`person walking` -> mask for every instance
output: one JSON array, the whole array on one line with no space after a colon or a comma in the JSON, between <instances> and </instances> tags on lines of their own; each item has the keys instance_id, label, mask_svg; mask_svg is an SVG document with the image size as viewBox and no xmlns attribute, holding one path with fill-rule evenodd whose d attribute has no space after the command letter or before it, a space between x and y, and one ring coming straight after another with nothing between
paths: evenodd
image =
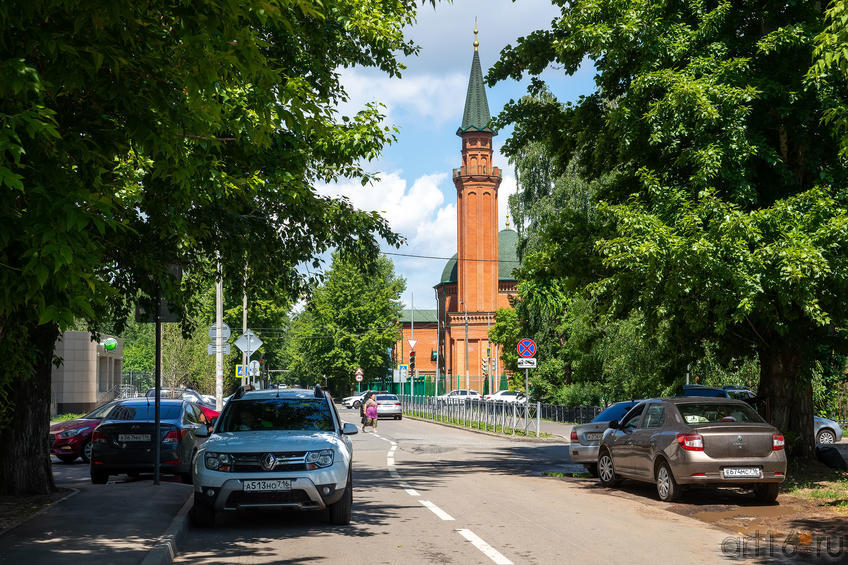
<instances>
[{"instance_id":1,"label":"person walking","mask_svg":"<svg viewBox=\"0 0 848 565\"><path fill-rule=\"evenodd\" d=\"M365 414L365 405L367 401L372 395L373 393L369 391L365 393L360 401L359 408L362 427L362 431L365 432L365 427L367 423L367 418Z\"/></svg>"},{"instance_id":2,"label":"person walking","mask_svg":"<svg viewBox=\"0 0 848 565\"><path fill-rule=\"evenodd\" d=\"M377 431L378 410L377 408L378 404L373 394L368 399L365 404L365 415L367 423L363 425L363 433L366 425L371 426L373 431Z\"/></svg>"}]
</instances>

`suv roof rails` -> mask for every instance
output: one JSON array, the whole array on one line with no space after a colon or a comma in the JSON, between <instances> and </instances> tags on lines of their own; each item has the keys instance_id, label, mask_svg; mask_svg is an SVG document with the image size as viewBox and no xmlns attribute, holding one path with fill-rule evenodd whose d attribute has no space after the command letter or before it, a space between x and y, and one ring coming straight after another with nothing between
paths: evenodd
<instances>
[{"instance_id":1,"label":"suv roof rails","mask_svg":"<svg viewBox=\"0 0 848 565\"><path fill-rule=\"evenodd\" d=\"M243 397L245 393L254 390L253 385L247 384L249 385L245 385L239 386L235 392L232 397L233 400Z\"/></svg>"}]
</instances>

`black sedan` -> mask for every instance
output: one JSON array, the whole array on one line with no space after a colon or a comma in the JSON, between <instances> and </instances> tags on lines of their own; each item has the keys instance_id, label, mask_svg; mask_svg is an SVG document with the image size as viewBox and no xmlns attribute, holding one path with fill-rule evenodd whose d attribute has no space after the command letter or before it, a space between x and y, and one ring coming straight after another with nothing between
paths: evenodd
<instances>
[{"instance_id":1,"label":"black sedan","mask_svg":"<svg viewBox=\"0 0 848 565\"><path fill-rule=\"evenodd\" d=\"M106 484L109 475L125 473L133 475L143 472L154 472L154 400L148 398L124 400L110 412L108 418L93 431L90 470L91 481L96 484ZM212 424L194 403L183 400L161 400L160 411L160 472L179 475L184 482L191 483L191 465L198 448L210 434Z\"/></svg>"}]
</instances>

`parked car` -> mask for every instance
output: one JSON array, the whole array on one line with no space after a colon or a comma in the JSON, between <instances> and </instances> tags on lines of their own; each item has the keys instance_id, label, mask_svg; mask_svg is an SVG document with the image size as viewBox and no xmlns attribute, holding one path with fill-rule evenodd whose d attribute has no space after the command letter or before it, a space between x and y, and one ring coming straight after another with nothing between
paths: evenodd
<instances>
[{"instance_id":1,"label":"parked car","mask_svg":"<svg viewBox=\"0 0 848 565\"><path fill-rule=\"evenodd\" d=\"M160 400L160 438L154 438L155 412L154 400L148 398L122 400L93 432L90 473L92 483L105 485L110 475L125 473L134 474L153 471L154 441L160 441L160 473L179 475L183 482L191 483L191 464L195 455L210 433L212 425L195 403L184 400L166 399Z\"/></svg>"},{"instance_id":2,"label":"parked car","mask_svg":"<svg viewBox=\"0 0 848 565\"><path fill-rule=\"evenodd\" d=\"M601 485L613 487L623 478L655 483L659 497L662 501L674 501L681 493L681 487L692 485L715 485L753 488L756 498L763 502L773 502L777 497L780 484L785 480L786 464L783 435L774 427L768 424L745 402L728 398L678 397L669 399L652 399L641 402L629 411L621 421L611 421L601 441L598 457L598 473Z\"/></svg>"},{"instance_id":3,"label":"parked car","mask_svg":"<svg viewBox=\"0 0 848 565\"><path fill-rule=\"evenodd\" d=\"M93 431L109 413L120 401L116 400L106 403L80 418L57 423L50 426L50 439L51 453L55 455L64 463L71 463L81 457L86 464L90 461L91 443L91 436Z\"/></svg>"},{"instance_id":4,"label":"parked car","mask_svg":"<svg viewBox=\"0 0 848 565\"><path fill-rule=\"evenodd\" d=\"M582 463L588 472L597 477L597 470L598 448L604 432L608 427L609 421L619 420L640 401L622 401L608 407L597 415L590 423L575 425L572 429L570 436L570 445L569 450L572 462L577 463Z\"/></svg>"},{"instance_id":5,"label":"parked car","mask_svg":"<svg viewBox=\"0 0 848 565\"><path fill-rule=\"evenodd\" d=\"M816 416L814 419L814 431L816 444L829 444L836 443L842 440L843 436L843 430L841 426L838 422L825 418Z\"/></svg>"},{"instance_id":6,"label":"parked car","mask_svg":"<svg viewBox=\"0 0 848 565\"><path fill-rule=\"evenodd\" d=\"M526 395L524 393L516 391L501 390L492 394L483 396L483 399L487 401L498 401L510 403L527 403Z\"/></svg>"},{"instance_id":7,"label":"parked car","mask_svg":"<svg viewBox=\"0 0 848 565\"><path fill-rule=\"evenodd\" d=\"M467 399L476 400L481 400L482 398L480 394L475 390L461 389L457 389L436 397L447 403L458 403L463 402Z\"/></svg>"},{"instance_id":8,"label":"parked car","mask_svg":"<svg viewBox=\"0 0 848 565\"><path fill-rule=\"evenodd\" d=\"M352 408L357 409L362 405L362 400L367 393L378 394L390 394L389 391L381 390L383 391L367 390L355 395L343 398L342 405L347 408Z\"/></svg>"},{"instance_id":9,"label":"parked car","mask_svg":"<svg viewBox=\"0 0 848 565\"><path fill-rule=\"evenodd\" d=\"M753 392L746 388L736 388L736 385L727 385L721 388L707 387L699 385L685 385L682 395L687 396L722 397L733 398L745 401L757 410L760 400ZM814 420L814 436L816 444L827 444L839 442L843 436L843 430L838 422L816 416Z\"/></svg>"},{"instance_id":10,"label":"parked car","mask_svg":"<svg viewBox=\"0 0 848 565\"><path fill-rule=\"evenodd\" d=\"M357 433L357 426L342 421L329 395L316 386L315 391L291 388L283 390L237 392L224 409L212 435L200 451L193 467L195 499L191 517L196 526L214 526L217 512L244 509L318 510L328 508L331 522L335 524L349 524L351 516L353 491L352 478L352 445L349 436Z\"/></svg>"},{"instance_id":11,"label":"parked car","mask_svg":"<svg viewBox=\"0 0 848 565\"><path fill-rule=\"evenodd\" d=\"M180 389L160 388L160 399L170 398L171 399L184 399L193 402L204 403L205 401L202 394L192 389ZM151 398L155 397L155 388L151 388L146 391L145 396Z\"/></svg>"},{"instance_id":12,"label":"parked car","mask_svg":"<svg viewBox=\"0 0 848 565\"><path fill-rule=\"evenodd\" d=\"M392 417L393 419L400 420L402 419L402 404L397 395L393 394L377 394L375 399L378 405L378 418L383 417Z\"/></svg>"}]
</instances>

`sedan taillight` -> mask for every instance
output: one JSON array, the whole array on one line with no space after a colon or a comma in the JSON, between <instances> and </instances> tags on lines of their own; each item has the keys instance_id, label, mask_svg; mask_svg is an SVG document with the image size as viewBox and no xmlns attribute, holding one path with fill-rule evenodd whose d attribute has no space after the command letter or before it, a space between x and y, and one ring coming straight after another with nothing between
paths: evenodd
<instances>
[{"instance_id":1,"label":"sedan taillight","mask_svg":"<svg viewBox=\"0 0 848 565\"><path fill-rule=\"evenodd\" d=\"M699 434L677 434L676 438L678 443L684 450L693 451L703 451L704 449L703 437Z\"/></svg>"},{"instance_id":2,"label":"sedan taillight","mask_svg":"<svg viewBox=\"0 0 848 565\"><path fill-rule=\"evenodd\" d=\"M162 441L164 443L178 443L184 439L188 432L188 429L183 429L179 430L172 430L167 433L164 437Z\"/></svg>"},{"instance_id":3,"label":"sedan taillight","mask_svg":"<svg viewBox=\"0 0 848 565\"><path fill-rule=\"evenodd\" d=\"M92 433L92 437L91 441L94 443L100 443L104 444L106 443L106 439L105 435L102 431L96 430Z\"/></svg>"},{"instance_id":4,"label":"sedan taillight","mask_svg":"<svg viewBox=\"0 0 848 565\"><path fill-rule=\"evenodd\" d=\"M779 434L773 434L772 439L773 451L783 450L785 443L783 435Z\"/></svg>"},{"instance_id":5,"label":"sedan taillight","mask_svg":"<svg viewBox=\"0 0 848 565\"><path fill-rule=\"evenodd\" d=\"M570 437L570 441L574 442L579 441L577 432L575 431L571 431Z\"/></svg>"},{"instance_id":6,"label":"sedan taillight","mask_svg":"<svg viewBox=\"0 0 848 565\"><path fill-rule=\"evenodd\" d=\"M402 403L401 402L397 402L393 404L395 404L395 406L402 406Z\"/></svg>"}]
</instances>

